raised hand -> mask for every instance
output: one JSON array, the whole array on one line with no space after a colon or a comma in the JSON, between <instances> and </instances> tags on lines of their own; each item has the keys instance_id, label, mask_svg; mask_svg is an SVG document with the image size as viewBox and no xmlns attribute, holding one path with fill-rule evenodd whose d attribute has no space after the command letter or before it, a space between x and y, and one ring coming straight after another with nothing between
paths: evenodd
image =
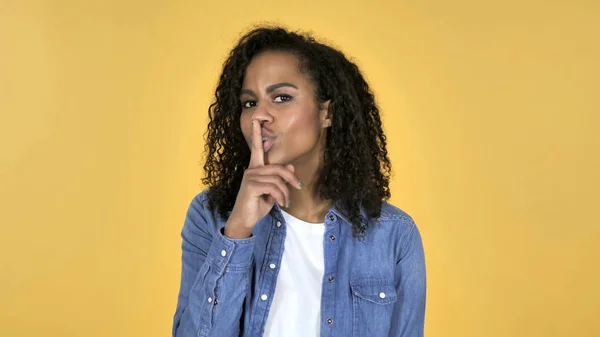
<instances>
[{"instance_id":1,"label":"raised hand","mask_svg":"<svg viewBox=\"0 0 600 337\"><path fill-rule=\"evenodd\" d=\"M248 238L255 224L271 210L276 201L281 206L289 205L289 189L288 185L298 189L302 189L302 184L294 172L294 167L290 165L265 165L261 125L259 121L252 119L251 155L249 165L244 174L233 210L225 227L225 235L232 238Z\"/></svg>"}]
</instances>

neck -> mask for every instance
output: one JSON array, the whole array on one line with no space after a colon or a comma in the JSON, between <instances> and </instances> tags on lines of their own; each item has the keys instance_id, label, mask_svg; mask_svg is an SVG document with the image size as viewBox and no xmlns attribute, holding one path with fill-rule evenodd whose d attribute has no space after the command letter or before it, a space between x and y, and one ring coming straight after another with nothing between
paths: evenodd
<instances>
[{"instance_id":1,"label":"neck","mask_svg":"<svg viewBox=\"0 0 600 337\"><path fill-rule=\"evenodd\" d=\"M326 215L333 205L333 202L329 200L323 200L313 195L313 192L309 192L306 187L300 191L290 191L290 200L292 200L291 208L285 207L281 209L298 219L311 223L323 223Z\"/></svg>"}]
</instances>

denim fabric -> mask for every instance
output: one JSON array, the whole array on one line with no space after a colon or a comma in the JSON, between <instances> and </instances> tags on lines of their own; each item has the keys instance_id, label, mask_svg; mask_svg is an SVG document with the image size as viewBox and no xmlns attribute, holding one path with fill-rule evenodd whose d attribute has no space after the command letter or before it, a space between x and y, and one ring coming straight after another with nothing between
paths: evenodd
<instances>
[{"instance_id":1,"label":"denim fabric","mask_svg":"<svg viewBox=\"0 0 600 337\"><path fill-rule=\"evenodd\" d=\"M426 274L423 248L420 234L412 218L396 207L383 202L381 216L370 226L363 241L352 237L351 224L334 204L325 217L324 254L324 275L322 285L320 337L423 337L426 290ZM252 237L245 239L231 239L222 235L226 220L208 209L205 191L196 196L189 206L182 231L182 271L180 288L173 326L173 337L262 337L274 290L284 247L286 225L278 204L255 225ZM277 268L268 268L272 262Z\"/></svg>"}]
</instances>

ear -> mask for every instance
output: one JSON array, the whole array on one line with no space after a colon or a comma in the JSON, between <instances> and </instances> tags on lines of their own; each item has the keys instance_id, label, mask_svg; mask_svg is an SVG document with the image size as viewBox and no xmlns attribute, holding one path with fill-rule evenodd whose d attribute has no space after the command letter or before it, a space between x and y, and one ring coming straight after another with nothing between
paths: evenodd
<instances>
[{"instance_id":1,"label":"ear","mask_svg":"<svg viewBox=\"0 0 600 337\"><path fill-rule=\"evenodd\" d=\"M320 104L320 114L321 124L323 128L326 128L331 126L333 117L331 111L330 112L329 108L331 101L332 100L328 100Z\"/></svg>"}]
</instances>

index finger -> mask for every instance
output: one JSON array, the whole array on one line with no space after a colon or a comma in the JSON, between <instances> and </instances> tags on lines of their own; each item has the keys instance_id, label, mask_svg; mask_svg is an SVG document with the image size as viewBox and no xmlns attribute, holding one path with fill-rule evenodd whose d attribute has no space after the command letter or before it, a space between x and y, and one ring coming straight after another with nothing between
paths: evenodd
<instances>
[{"instance_id":1,"label":"index finger","mask_svg":"<svg viewBox=\"0 0 600 337\"><path fill-rule=\"evenodd\" d=\"M251 144L252 142L251 151L251 155L250 159L249 168L264 166L264 151L262 139L262 134L261 125L259 121L252 120L252 129Z\"/></svg>"}]
</instances>

